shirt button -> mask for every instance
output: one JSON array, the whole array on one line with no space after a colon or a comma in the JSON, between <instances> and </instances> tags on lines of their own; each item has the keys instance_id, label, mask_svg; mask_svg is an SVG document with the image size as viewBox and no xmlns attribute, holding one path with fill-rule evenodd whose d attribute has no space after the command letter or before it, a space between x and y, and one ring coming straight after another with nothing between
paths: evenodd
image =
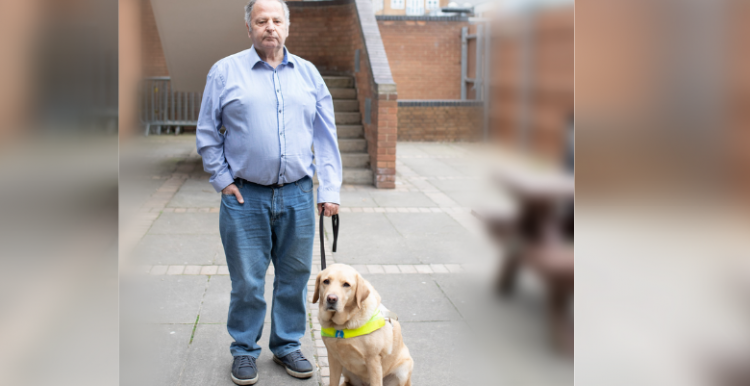
<instances>
[{"instance_id":1,"label":"shirt button","mask_svg":"<svg viewBox=\"0 0 750 386\"><path fill-rule=\"evenodd\" d=\"M282 113L282 110L279 110L279 113Z\"/></svg>"}]
</instances>

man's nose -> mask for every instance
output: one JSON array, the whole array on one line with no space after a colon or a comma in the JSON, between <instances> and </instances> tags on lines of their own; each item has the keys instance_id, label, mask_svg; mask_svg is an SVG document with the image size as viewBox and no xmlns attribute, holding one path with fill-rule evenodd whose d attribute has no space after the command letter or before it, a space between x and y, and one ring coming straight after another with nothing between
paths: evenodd
<instances>
[{"instance_id":1,"label":"man's nose","mask_svg":"<svg viewBox=\"0 0 750 386\"><path fill-rule=\"evenodd\" d=\"M329 304L333 304L337 302L338 298L336 295L328 295L327 297L327 301Z\"/></svg>"}]
</instances>

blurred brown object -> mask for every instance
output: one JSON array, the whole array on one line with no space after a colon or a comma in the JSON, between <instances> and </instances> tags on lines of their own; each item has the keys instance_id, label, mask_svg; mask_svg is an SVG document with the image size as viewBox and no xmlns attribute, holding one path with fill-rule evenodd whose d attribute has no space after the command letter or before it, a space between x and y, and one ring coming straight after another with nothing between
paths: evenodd
<instances>
[{"instance_id":1,"label":"blurred brown object","mask_svg":"<svg viewBox=\"0 0 750 386\"><path fill-rule=\"evenodd\" d=\"M543 7L530 12L498 13L491 23L491 36L489 99L489 136L494 140L547 159L557 161L565 156L568 131L573 126L574 106L574 76L575 16L572 1L569 6ZM473 76L472 57L473 47L469 45L469 76Z\"/></svg>"},{"instance_id":2,"label":"blurred brown object","mask_svg":"<svg viewBox=\"0 0 750 386\"><path fill-rule=\"evenodd\" d=\"M497 290L506 297L512 293L521 266L526 266L536 273L543 281L547 291L550 323L551 330L556 346L569 355L573 353L573 323L569 308L572 304L574 284L574 254L573 250L574 228L574 177L560 173L541 173L506 169L498 172L496 176L499 183L513 195L519 207L515 214L488 210L474 209L471 213L484 222L493 238L505 246L506 255L497 280Z\"/></svg>"}]
</instances>

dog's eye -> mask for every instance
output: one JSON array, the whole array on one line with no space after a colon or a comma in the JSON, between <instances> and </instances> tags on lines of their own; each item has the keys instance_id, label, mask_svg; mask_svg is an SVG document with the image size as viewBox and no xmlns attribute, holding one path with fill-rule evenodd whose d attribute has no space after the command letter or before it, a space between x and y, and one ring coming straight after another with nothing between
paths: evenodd
<instances>
[{"instance_id":1,"label":"dog's eye","mask_svg":"<svg viewBox=\"0 0 750 386\"><path fill-rule=\"evenodd\" d=\"M350 287L350 284L349 283L345 283L344 282L343 287Z\"/></svg>"},{"instance_id":2,"label":"dog's eye","mask_svg":"<svg viewBox=\"0 0 750 386\"><path fill-rule=\"evenodd\" d=\"M327 285L331 283L330 282L328 279L326 279L322 282Z\"/></svg>"}]
</instances>

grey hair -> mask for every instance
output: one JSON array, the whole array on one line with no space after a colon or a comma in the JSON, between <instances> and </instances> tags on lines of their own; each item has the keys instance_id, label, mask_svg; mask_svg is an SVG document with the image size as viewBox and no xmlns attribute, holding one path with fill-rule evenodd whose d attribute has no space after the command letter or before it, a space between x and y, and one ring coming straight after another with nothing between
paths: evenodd
<instances>
[{"instance_id":1,"label":"grey hair","mask_svg":"<svg viewBox=\"0 0 750 386\"><path fill-rule=\"evenodd\" d=\"M258 0L250 0L245 7L245 21L249 26L251 22L251 16L254 5L256 4ZM286 24L287 28L290 23L290 12L288 6L284 0L276 0L281 4L284 11Z\"/></svg>"}]
</instances>

